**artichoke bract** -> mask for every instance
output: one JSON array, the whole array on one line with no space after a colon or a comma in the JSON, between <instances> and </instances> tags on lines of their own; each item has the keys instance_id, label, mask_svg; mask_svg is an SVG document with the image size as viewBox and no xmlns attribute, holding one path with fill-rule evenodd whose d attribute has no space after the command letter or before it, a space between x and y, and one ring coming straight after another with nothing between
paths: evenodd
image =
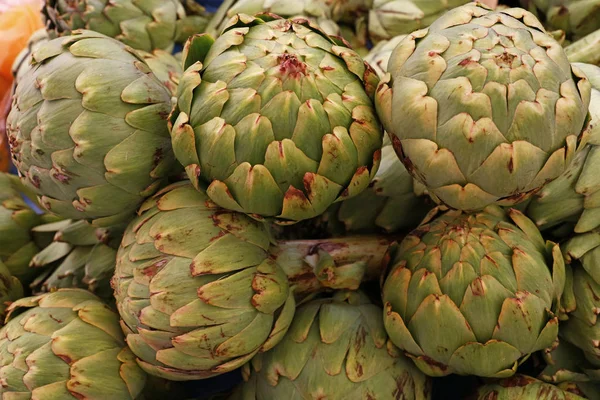
<instances>
[{"instance_id":1,"label":"artichoke bract","mask_svg":"<svg viewBox=\"0 0 600 400\"><path fill-rule=\"evenodd\" d=\"M585 398L552 385L527 376L517 375L516 376L483 386L478 389L476 395L472 397L475 400L538 400L542 399L563 400L584 400Z\"/></svg>"},{"instance_id":2,"label":"artichoke bract","mask_svg":"<svg viewBox=\"0 0 600 400\"><path fill-rule=\"evenodd\" d=\"M258 222L243 214L221 209L186 181L166 187L142 205L138 216L128 227L117 255L117 262L113 285L118 308L129 347L137 357L139 365L150 374L173 380L192 380L206 378L238 368L258 353L273 347L286 332L294 315L295 301L285 273L267 252L270 245L270 234L265 224Z\"/></svg>"},{"instance_id":3,"label":"artichoke bract","mask_svg":"<svg viewBox=\"0 0 600 400\"><path fill-rule=\"evenodd\" d=\"M598 311L600 307L600 270L598 266L598 260L600 256L600 232L588 232L579 234L568 240L562 247L566 262L572 266L572 290L574 302L573 306L569 308L568 320L564 321L561 326L561 336L574 345L582 349L588 360L600 368L600 349L597 342L600 337L600 322L598 318Z\"/></svg>"},{"instance_id":4,"label":"artichoke bract","mask_svg":"<svg viewBox=\"0 0 600 400\"><path fill-rule=\"evenodd\" d=\"M377 110L399 157L410 172L426 186L430 195L449 207L469 211L479 210L490 204L511 205L519 203L557 177L565 170L585 122L590 96L590 83L579 69L570 65L562 47L545 32L542 26L532 14L522 9L516 8L495 12L477 3L456 7L438 19L428 28L411 33L393 52L388 65L388 76L381 81L376 96Z\"/></svg>"},{"instance_id":5,"label":"artichoke bract","mask_svg":"<svg viewBox=\"0 0 600 400\"><path fill-rule=\"evenodd\" d=\"M82 288L94 293L109 304L114 303L113 291L109 284L114 273L116 260L117 249L123 230L118 228L112 229L95 228L85 221L64 220L36 226L32 230L34 235L51 236L53 241L33 257L29 266L40 271L30 285L34 294L52 291L62 288Z\"/></svg>"},{"instance_id":6,"label":"artichoke bract","mask_svg":"<svg viewBox=\"0 0 600 400\"><path fill-rule=\"evenodd\" d=\"M575 155L568 167L562 175L547 185L533 197L526 211L528 216L543 230L555 227L560 230L561 225L565 227L564 231L568 234L590 232L600 227L600 176L597 171L600 166L600 67L588 64L576 63L575 66L585 73L592 85L591 98L589 109L590 116Z\"/></svg>"},{"instance_id":7,"label":"artichoke bract","mask_svg":"<svg viewBox=\"0 0 600 400\"><path fill-rule=\"evenodd\" d=\"M176 96L177 92L177 86L183 72L181 64L181 60L176 57L182 55L180 53L173 55L163 50L155 50L152 52L137 51L148 65L154 74L164 86L168 88L172 96Z\"/></svg>"},{"instance_id":8,"label":"artichoke bract","mask_svg":"<svg viewBox=\"0 0 600 400\"><path fill-rule=\"evenodd\" d=\"M369 35L371 39L376 42L383 40L390 39L395 36L410 33L414 31L425 27L429 25L447 11L470 1L467 0L374 0L368 17Z\"/></svg>"},{"instance_id":9,"label":"artichoke bract","mask_svg":"<svg viewBox=\"0 0 600 400\"><path fill-rule=\"evenodd\" d=\"M376 172L381 157L382 129L373 108L372 97L378 78L372 69L352 50L339 44L303 19L289 20L270 15L251 17L242 14L231 20L230 24L216 41L205 34L191 38L184 50L184 72L178 88L178 100L170 119L172 140L175 153L195 187L208 184L207 193L214 202L225 208L250 214L257 218L272 217L283 224L314 217L324 212L332 203L352 197L366 188Z\"/></svg>"},{"instance_id":10,"label":"artichoke bract","mask_svg":"<svg viewBox=\"0 0 600 400\"><path fill-rule=\"evenodd\" d=\"M600 0L520 0L521 5L539 16L550 29L560 29L567 33L570 38L578 39L600 28Z\"/></svg>"},{"instance_id":11,"label":"artichoke bract","mask_svg":"<svg viewBox=\"0 0 600 400\"><path fill-rule=\"evenodd\" d=\"M146 375L136 363L135 358L126 346L119 324L119 316L91 293L78 289L63 289L56 292L34 297L25 298L12 303L8 310L7 323L0 331L0 396L4 399L87 399L92 400L115 399L137 399L146 383Z\"/></svg>"},{"instance_id":12,"label":"artichoke bract","mask_svg":"<svg viewBox=\"0 0 600 400\"><path fill-rule=\"evenodd\" d=\"M256 356L243 370L247 382L241 385L230 399L235 400L265 400L291 398L313 399L322 398L333 400L350 399L354 400L387 399L424 400L431 398L431 380L422 373L389 340L381 319L381 308L371 303L362 292L335 292L332 297L314 300L301 305L296 312L293 323L282 342L270 351Z\"/></svg>"},{"instance_id":13,"label":"artichoke bract","mask_svg":"<svg viewBox=\"0 0 600 400\"><path fill-rule=\"evenodd\" d=\"M53 213L66 218L91 220L97 226L112 226L129 220L143 200L156 191L175 164L167 124L171 103L170 92L152 73L141 57L131 49L118 41L92 31L75 31L73 35L55 39L45 43L32 53L32 64L17 85L10 113L7 119L7 130L14 163L28 185L39 195L42 206Z\"/></svg>"},{"instance_id":14,"label":"artichoke bract","mask_svg":"<svg viewBox=\"0 0 600 400\"><path fill-rule=\"evenodd\" d=\"M10 271L2 261L0 261L0 318L4 318L6 308L8 303L19 299L24 296L23 286L18 278L13 276Z\"/></svg>"},{"instance_id":15,"label":"artichoke bract","mask_svg":"<svg viewBox=\"0 0 600 400\"><path fill-rule=\"evenodd\" d=\"M47 20L48 29L65 36L78 29L89 29L114 38L136 49L147 51L158 49L171 51L178 36L186 16L185 10L180 0L121 0L117 1L101 0L47 0L45 6L42 11Z\"/></svg>"},{"instance_id":16,"label":"artichoke bract","mask_svg":"<svg viewBox=\"0 0 600 400\"><path fill-rule=\"evenodd\" d=\"M31 232L32 228L43 223L43 217L30 207L21 196L21 184L16 176L0 172L0 260L9 270L9 271L27 285L35 273L29 268L29 264L34 255L40 250L36 241Z\"/></svg>"},{"instance_id":17,"label":"artichoke bract","mask_svg":"<svg viewBox=\"0 0 600 400\"><path fill-rule=\"evenodd\" d=\"M506 377L514 374L518 366L532 353L550 347L558 336L558 319L556 315L565 284L565 270L564 261L558 245L544 242L534 223L517 210L506 211L497 206L489 206L479 213L467 214L457 211L449 211L435 218L435 211L400 243L383 286L384 316L386 329L393 343L405 351L422 371L431 376L444 376L452 373L488 377Z\"/></svg>"}]
</instances>

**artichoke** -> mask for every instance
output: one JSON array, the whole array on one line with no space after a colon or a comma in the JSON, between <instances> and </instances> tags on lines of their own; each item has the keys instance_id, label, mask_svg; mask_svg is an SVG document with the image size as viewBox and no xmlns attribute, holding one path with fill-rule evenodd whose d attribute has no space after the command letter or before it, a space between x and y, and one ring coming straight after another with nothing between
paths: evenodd
<instances>
[{"instance_id":1,"label":"artichoke","mask_svg":"<svg viewBox=\"0 0 600 400\"><path fill-rule=\"evenodd\" d=\"M425 194L422 185L411 176L396 155L389 140L384 140L381 163L377 173L366 190L354 197L333 205L320 219L329 231L336 235L342 235L348 232L371 233L381 231L391 233L416 227L432 207L432 203Z\"/></svg>"},{"instance_id":2,"label":"artichoke","mask_svg":"<svg viewBox=\"0 0 600 400\"><path fill-rule=\"evenodd\" d=\"M347 232L370 232L381 230L392 232L408 228L413 228L418 224L431 208L427 196L424 196L424 187L410 175L396 155L387 135L384 136L380 166L374 178L367 189L356 196L335 204L320 218L331 232L335 234ZM380 77L384 76L387 69L387 63L391 53L404 36L398 36L389 41L381 42L373 48L364 60L370 64Z\"/></svg>"},{"instance_id":3,"label":"artichoke","mask_svg":"<svg viewBox=\"0 0 600 400\"><path fill-rule=\"evenodd\" d=\"M177 92L177 87L180 79L183 72L181 64L181 59L176 58L182 54L180 53L173 55L163 50L155 50L151 52L138 51L144 60L156 77L169 91L172 96L176 96Z\"/></svg>"},{"instance_id":4,"label":"artichoke","mask_svg":"<svg viewBox=\"0 0 600 400\"><path fill-rule=\"evenodd\" d=\"M141 206L139 216L128 226L118 253L113 286L127 341L140 366L150 374L173 380L192 380L206 378L238 368L258 353L273 347L287 331L294 314L295 302L286 275L276 262L269 257L270 235L265 225L239 213L222 210L188 183L182 182L165 188Z\"/></svg>"},{"instance_id":5,"label":"artichoke","mask_svg":"<svg viewBox=\"0 0 600 400\"><path fill-rule=\"evenodd\" d=\"M364 58L367 63L370 64L380 78L383 78L388 71L388 63L393 51L398 45L407 35L399 35L388 40L382 41L376 44Z\"/></svg>"},{"instance_id":6,"label":"artichoke","mask_svg":"<svg viewBox=\"0 0 600 400\"><path fill-rule=\"evenodd\" d=\"M8 310L7 324L0 331L0 396L4 399L79 399L99 400L112 399L137 399L144 386L147 376L137 365L133 356L126 346L118 321L118 315L112 311L93 294L79 289L64 289L59 291L35 297L25 298L12 303Z\"/></svg>"},{"instance_id":7,"label":"artichoke","mask_svg":"<svg viewBox=\"0 0 600 400\"><path fill-rule=\"evenodd\" d=\"M240 15L231 21L229 26L216 41L205 35L194 37L186 46L184 58L185 71L178 89L178 100L171 117L171 133L174 151L195 187L208 182L207 194L217 204L228 209L252 214L256 217L274 217L283 224L314 217L324 212L333 202L352 197L366 188L377 170L381 154L382 131L370 98L378 79L373 70L353 51L338 44L304 20L287 20L267 15L255 17Z\"/></svg>"},{"instance_id":8,"label":"artichoke","mask_svg":"<svg viewBox=\"0 0 600 400\"><path fill-rule=\"evenodd\" d=\"M434 21L447 11L454 8L469 2L469 0L374 0L373 5L368 15L369 37L375 42L390 39L398 35L407 34L430 25Z\"/></svg>"},{"instance_id":9,"label":"artichoke","mask_svg":"<svg viewBox=\"0 0 600 400\"><path fill-rule=\"evenodd\" d=\"M45 28L41 28L33 33L28 40L26 47L22 49L15 59L12 66L12 74L15 82L19 82L24 74L29 70L31 62L31 57L32 53L49 40L51 35L49 33Z\"/></svg>"},{"instance_id":10,"label":"artichoke","mask_svg":"<svg viewBox=\"0 0 600 400\"><path fill-rule=\"evenodd\" d=\"M544 359L548 363L539 376L539 380L554 384L566 391L577 394L585 398L595 400L600 399L600 369L586 360L582 351L564 340L560 340L557 346L552 351L545 354Z\"/></svg>"},{"instance_id":11,"label":"artichoke","mask_svg":"<svg viewBox=\"0 0 600 400\"><path fill-rule=\"evenodd\" d=\"M180 0L121 0L117 1L101 0L46 0L46 4L42 11L47 20L48 29L62 35L67 35L78 29L89 29L114 38L133 48L149 52L155 49L171 51L177 38L183 36L182 31L189 33L191 23L194 26L191 33L196 33L206 25L206 18L187 20L185 10Z\"/></svg>"},{"instance_id":12,"label":"artichoke","mask_svg":"<svg viewBox=\"0 0 600 400\"><path fill-rule=\"evenodd\" d=\"M564 50L570 62L584 63L598 65L600 66L600 43L600 28L584 37L566 46Z\"/></svg>"},{"instance_id":13,"label":"artichoke","mask_svg":"<svg viewBox=\"0 0 600 400\"><path fill-rule=\"evenodd\" d=\"M54 241L32 258L30 266L34 268L40 268L40 272L30 286L35 294L51 291L61 288L81 288L89 290L108 303L114 302L113 292L110 286L110 280L114 273L116 260L117 248L123 232L118 227L113 230L96 228L82 220L78 221L64 220L56 222L37 226L32 229L34 234L52 236Z\"/></svg>"},{"instance_id":14,"label":"artichoke","mask_svg":"<svg viewBox=\"0 0 600 400\"><path fill-rule=\"evenodd\" d=\"M27 205L20 193L22 188L21 184L16 176L0 172L0 261L7 267L11 274L20 279L26 285L33 278L34 272L29 267L30 260L39 250L38 244L31 233L31 229L44 222L44 218Z\"/></svg>"},{"instance_id":15,"label":"artichoke","mask_svg":"<svg viewBox=\"0 0 600 400\"><path fill-rule=\"evenodd\" d=\"M129 220L143 200L157 190L175 164L166 120L171 106L170 94L167 89L151 72L140 56L124 44L98 33L87 31L75 31L73 35L54 39L42 45L32 55L33 63L17 85L10 114L7 120L7 128L14 164L25 178L26 184L40 195L42 205L51 212L66 218L91 220L96 226L112 226Z\"/></svg>"},{"instance_id":16,"label":"artichoke","mask_svg":"<svg viewBox=\"0 0 600 400\"><path fill-rule=\"evenodd\" d=\"M20 299L24 296L23 286L18 278L13 276L12 275L4 263L0 260L0 318L4 318L7 303Z\"/></svg>"},{"instance_id":17,"label":"artichoke","mask_svg":"<svg viewBox=\"0 0 600 400\"><path fill-rule=\"evenodd\" d=\"M532 221L516 210L506 211L497 206L489 206L479 213L467 214L457 211L450 211L435 218L435 212L431 213L422 225L409 234L400 244L383 286L384 318L386 329L393 343L405 351L422 371L431 376L444 376L452 373L488 377L507 377L514 374L518 366L532 353L550 347L557 338L558 318L554 313L558 310L565 283L565 266L558 244L546 243Z\"/></svg>"},{"instance_id":18,"label":"artichoke","mask_svg":"<svg viewBox=\"0 0 600 400\"><path fill-rule=\"evenodd\" d=\"M598 260L600 256L600 232L587 232L575 236L567 241L563 246L566 262L572 266L572 291L574 298L574 306L569 308L568 320L561 325L561 337L583 350L588 360L600 368L600 349L598 342L600 335L600 322L598 318L598 311L600 307L600 270L598 266Z\"/></svg>"},{"instance_id":19,"label":"artichoke","mask_svg":"<svg viewBox=\"0 0 600 400\"><path fill-rule=\"evenodd\" d=\"M580 38L600 28L600 0L519 0L522 6L533 12L541 18L550 29L559 29L565 31L571 38L576 39Z\"/></svg>"},{"instance_id":20,"label":"artichoke","mask_svg":"<svg viewBox=\"0 0 600 400\"><path fill-rule=\"evenodd\" d=\"M339 36L347 40L354 50L363 55L367 53L368 31L366 23L366 16L372 0L243 0L225 0L221 5L206 31L213 36L218 36L222 30L226 28L230 19L240 13L250 15L265 13L271 13L288 18L305 18L317 25L328 35Z\"/></svg>"},{"instance_id":21,"label":"artichoke","mask_svg":"<svg viewBox=\"0 0 600 400\"><path fill-rule=\"evenodd\" d=\"M598 204L600 197L600 177L597 172L600 164L600 68L592 65L577 63L575 66L586 74L592 85L591 100L589 109L590 117L583 134L576 153L565 172L558 178L551 182L533 197L527 208L527 215L543 230L559 226L555 230L562 230L564 234L589 232L600 227L600 208Z\"/></svg>"},{"instance_id":22,"label":"artichoke","mask_svg":"<svg viewBox=\"0 0 600 400\"><path fill-rule=\"evenodd\" d=\"M566 391L558 387L548 384L527 376L517 375L516 376L483 386L478 389L476 394L473 398L477 400L582 400L586 398Z\"/></svg>"},{"instance_id":23,"label":"artichoke","mask_svg":"<svg viewBox=\"0 0 600 400\"><path fill-rule=\"evenodd\" d=\"M570 65L564 52L558 43L544 32L541 25L530 12L516 8L495 12L477 3L457 7L443 15L428 28L414 32L402 41L392 54L388 67L389 74L381 82L377 90L376 103L378 113L399 157L410 172L426 186L430 195L449 207L469 211L479 210L490 204L513 205L521 202L564 171L584 125L590 96L590 83L579 69Z\"/></svg>"},{"instance_id":24,"label":"artichoke","mask_svg":"<svg viewBox=\"0 0 600 400\"><path fill-rule=\"evenodd\" d=\"M361 400L374 399L388 399L423 400L431 398L431 381L424 375L389 341L381 319L381 308L371 303L362 292L335 292L332 297L310 301L298 308L292 325L281 343L268 352L256 356L243 370L247 382L239 387L231 400L265 400L291 398L336 400L341 399Z\"/></svg>"}]
</instances>

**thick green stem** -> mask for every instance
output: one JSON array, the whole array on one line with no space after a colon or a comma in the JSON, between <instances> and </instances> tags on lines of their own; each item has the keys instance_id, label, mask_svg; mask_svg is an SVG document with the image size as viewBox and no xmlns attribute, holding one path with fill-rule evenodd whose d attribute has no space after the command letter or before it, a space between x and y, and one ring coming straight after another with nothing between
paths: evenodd
<instances>
[{"instance_id":1,"label":"thick green stem","mask_svg":"<svg viewBox=\"0 0 600 400\"><path fill-rule=\"evenodd\" d=\"M282 241L271 249L271 253L288 276L290 282L299 294L319 291L324 288L343 289L357 289L362 281L378 279L389 262L389 252L391 244L402 238L396 237L374 236L354 236L330 239Z\"/></svg>"}]
</instances>

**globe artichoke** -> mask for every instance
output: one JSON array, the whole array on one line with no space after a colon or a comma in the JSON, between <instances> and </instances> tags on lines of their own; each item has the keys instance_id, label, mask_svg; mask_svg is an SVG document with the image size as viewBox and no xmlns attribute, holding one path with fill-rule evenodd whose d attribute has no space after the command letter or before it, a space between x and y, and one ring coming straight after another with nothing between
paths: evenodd
<instances>
[{"instance_id":1,"label":"globe artichoke","mask_svg":"<svg viewBox=\"0 0 600 400\"><path fill-rule=\"evenodd\" d=\"M202 182L209 183L207 193L214 202L225 208L265 217L275 217L282 222L297 221L320 215L334 202L354 196L366 188L376 172L380 157L382 132L370 98L378 80L372 69L353 51L338 44L304 20L286 20L267 15L256 17L241 15L231 21L229 26L216 41L205 35L196 37L188 43L184 57L185 71L178 89L178 101L171 116L171 133L175 154L196 187Z\"/></svg>"},{"instance_id":2,"label":"globe artichoke","mask_svg":"<svg viewBox=\"0 0 600 400\"><path fill-rule=\"evenodd\" d=\"M600 43L600 28L584 37L566 46L565 51L570 62L585 63L592 64L600 66Z\"/></svg>"},{"instance_id":3,"label":"globe artichoke","mask_svg":"<svg viewBox=\"0 0 600 400\"><path fill-rule=\"evenodd\" d=\"M0 172L0 260L8 269L10 273L27 285L35 273L29 269L30 260L39 250L38 244L30 232L32 228L43 223L43 217L26 204L20 192L23 187L16 176Z\"/></svg>"},{"instance_id":4,"label":"globe artichoke","mask_svg":"<svg viewBox=\"0 0 600 400\"><path fill-rule=\"evenodd\" d=\"M568 33L571 38L575 39L580 38L600 28L600 0L520 0L522 6L535 13L552 29L560 29Z\"/></svg>"},{"instance_id":5,"label":"globe artichoke","mask_svg":"<svg viewBox=\"0 0 600 400\"><path fill-rule=\"evenodd\" d=\"M470 0L374 0L368 17L369 35L374 42L390 39L398 35L407 34L430 25L434 21L447 11L466 3Z\"/></svg>"},{"instance_id":6,"label":"globe artichoke","mask_svg":"<svg viewBox=\"0 0 600 400\"><path fill-rule=\"evenodd\" d=\"M271 13L291 19L304 18L317 25L328 35L343 37L357 53L363 55L367 53L368 31L366 21L366 16L372 0L243 0L224 0L205 31L216 38L227 26L231 18L240 13L250 15L265 13Z\"/></svg>"},{"instance_id":7,"label":"globe artichoke","mask_svg":"<svg viewBox=\"0 0 600 400\"><path fill-rule=\"evenodd\" d=\"M25 298L12 303L8 310L7 324L0 331L0 396L5 399L88 399L92 400L115 399L136 399L144 387L146 375L137 365L133 356L125 344L118 322L118 315L112 311L96 297L87 291L76 289L65 289L36 297Z\"/></svg>"},{"instance_id":8,"label":"globe artichoke","mask_svg":"<svg viewBox=\"0 0 600 400\"><path fill-rule=\"evenodd\" d=\"M269 257L270 235L266 226L242 214L221 210L202 193L196 190L188 183L183 182L166 188L142 205L139 217L132 222L126 231L118 253L113 287L128 344L137 358L139 365L150 374L174 380L192 380L205 378L238 368L259 352L273 347L281 338L288 328L294 313L295 301L284 271Z\"/></svg>"},{"instance_id":9,"label":"globe artichoke","mask_svg":"<svg viewBox=\"0 0 600 400\"><path fill-rule=\"evenodd\" d=\"M180 53L173 55L163 50L155 50L151 52L138 51L144 60L156 77L169 91L172 96L176 96L177 92L177 87L180 79L183 72L181 64L181 59L177 59L182 55Z\"/></svg>"},{"instance_id":10,"label":"globe artichoke","mask_svg":"<svg viewBox=\"0 0 600 400\"><path fill-rule=\"evenodd\" d=\"M9 270L4 263L0 260L0 318L4 318L6 308L8 303L19 299L23 297L24 293L22 285L19 279L11 274Z\"/></svg>"},{"instance_id":11,"label":"globe artichoke","mask_svg":"<svg viewBox=\"0 0 600 400\"><path fill-rule=\"evenodd\" d=\"M577 63L575 66L586 74L592 85L591 100L589 110L590 116L573 160L561 176L547 185L535 195L527 208L527 215L543 230L562 225L566 225L562 230L565 234L589 232L600 227L600 208L598 204L600 197L600 178L597 173L600 161L600 68L592 65Z\"/></svg>"},{"instance_id":12,"label":"globe artichoke","mask_svg":"<svg viewBox=\"0 0 600 400\"><path fill-rule=\"evenodd\" d=\"M596 400L600 398L600 369L586 360L582 351L564 340L560 340L559 344L549 352L544 355L545 361L548 363L539 376L539 380L554 384L564 390L573 393L577 394L585 398Z\"/></svg>"},{"instance_id":13,"label":"globe artichoke","mask_svg":"<svg viewBox=\"0 0 600 400\"><path fill-rule=\"evenodd\" d=\"M404 399L408 400L427 399L431 398L431 381L424 375L390 343L380 318L381 308L373 304L361 292L338 292L331 297L311 301L298 308L292 325L281 343L268 352L256 356L244 369L246 382L232 395L231 400L265 400L291 398L336 400L341 399Z\"/></svg>"},{"instance_id":14,"label":"globe artichoke","mask_svg":"<svg viewBox=\"0 0 600 400\"><path fill-rule=\"evenodd\" d=\"M370 64L380 78L383 78L388 71L388 63L393 51L398 45L407 35L399 35L387 40L382 41L376 44L364 58L367 63Z\"/></svg>"},{"instance_id":15,"label":"globe artichoke","mask_svg":"<svg viewBox=\"0 0 600 400\"><path fill-rule=\"evenodd\" d=\"M181 31L189 32L189 24L196 25L191 33L198 33L207 22L207 18L186 20L186 12L180 0L122 0L116 1L102 0L98 1L90 0L47 0L43 11L49 29L61 35L67 35L78 29L89 29L114 38L136 49L143 50L149 52L155 49L171 51L177 38L182 36Z\"/></svg>"},{"instance_id":16,"label":"globe artichoke","mask_svg":"<svg viewBox=\"0 0 600 400\"><path fill-rule=\"evenodd\" d=\"M28 40L26 47L22 49L15 59L12 66L12 73L15 82L19 82L24 74L29 70L32 59L31 58L32 53L49 40L51 35L49 33L45 28L42 28L33 33Z\"/></svg>"},{"instance_id":17,"label":"globe artichoke","mask_svg":"<svg viewBox=\"0 0 600 400\"><path fill-rule=\"evenodd\" d=\"M17 85L11 111L7 120L7 130L14 162L28 185L41 196L41 203L47 210L66 218L92 220L96 226L112 226L129 220L140 203L157 189L175 164L166 121L171 105L170 94L138 55L122 43L98 33L87 31L75 31L73 35L50 40L33 53L33 64Z\"/></svg>"},{"instance_id":18,"label":"globe artichoke","mask_svg":"<svg viewBox=\"0 0 600 400\"><path fill-rule=\"evenodd\" d=\"M34 234L43 235L51 235L53 241L31 259L30 267L37 268L41 271L30 285L34 294L55 290L61 288L81 288L86 289L94 293L109 304L114 302L110 280L114 274L117 249L123 232L118 227L112 230L96 228L83 220L77 221L65 220L56 222L37 226L32 229Z\"/></svg>"},{"instance_id":19,"label":"globe artichoke","mask_svg":"<svg viewBox=\"0 0 600 400\"><path fill-rule=\"evenodd\" d=\"M521 375L516 376L483 386L478 389L474 399L481 400L582 400L586 398L570 393L550 384L545 383L530 377Z\"/></svg>"},{"instance_id":20,"label":"globe artichoke","mask_svg":"<svg viewBox=\"0 0 600 400\"><path fill-rule=\"evenodd\" d=\"M563 249L567 263L572 266L572 280L574 300L575 305L569 314L569 318L561 325L561 336L568 341L583 350L588 360L600 368L600 348L597 341L600 336L600 322L598 318L598 312L600 305L600 272L597 261L600 254L600 234L594 231L576 235L564 244Z\"/></svg>"},{"instance_id":21,"label":"globe artichoke","mask_svg":"<svg viewBox=\"0 0 600 400\"><path fill-rule=\"evenodd\" d=\"M399 156L409 171L426 186L430 195L449 207L469 211L479 210L490 204L511 205L521 202L564 171L584 125L590 96L590 83L579 69L570 65L564 52L558 43L544 32L543 28L531 13L516 8L495 12L477 3L457 7L443 15L428 28L414 32L401 42L392 55L388 67L389 75L379 85L376 98L377 110Z\"/></svg>"},{"instance_id":22,"label":"globe artichoke","mask_svg":"<svg viewBox=\"0 0 600 400\"><path fill-rule=\"evenodd\" d=\"M394 232L401 229L414 228L432 207L422 185L411 176L396 155L389 139L386 134L383 141L381 161L377 173L367 189L356 196L333 205L320 219L325 226L327 230L335 234L343 234L347 232L371 232L381 230L389 232ZM389 41L381 42L373 48L365 59L374 69L381 78L385 75L390 54L404 36L398 36Z\"/></svg>"},{"instance_id":23,"label":"globe artichoke","mask_svg":"<svg viewBox=\"0 0 600 400\"><path fill-rule=\"evenodd\" d=\"M534 352L550 347L556 339L558 331L558 319L555 313L560 307L560 300L565 284L564 262L558 245L545 243L535 225L521 213L513 209L508 212L496 206L490 206L478 213L472 214L450 211L433 219L435 213L402 241L392 261L392 266L383 286L384 317L386 329L393 343L405 351L422 371L431 376L443 376L451 373L489 377L506 377L514 374L519 364Z\"/></svg>"}]
</instances>

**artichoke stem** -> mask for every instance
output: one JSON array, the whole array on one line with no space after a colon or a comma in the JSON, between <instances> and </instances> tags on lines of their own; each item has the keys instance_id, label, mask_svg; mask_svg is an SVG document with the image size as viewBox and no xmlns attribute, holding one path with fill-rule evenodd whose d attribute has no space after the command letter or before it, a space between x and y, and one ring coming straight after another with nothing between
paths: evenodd
<instances>
[{"instance_id":1,"label":"artichoke stem","mask_svg":"<svg viewBox=\"0 0 600 400\"><path fill-rule=\"evenodd\" d=\"M392 244L402 239L394 236L369 236L365 235L339 238L315 240L295 240L278 242L270 251L288 277L291 286L295 288L296 294L305 294L322 290L326 288L356 290L362 281L378 279L389 263L389 252Z\"/></svg>"}]
</instances>

